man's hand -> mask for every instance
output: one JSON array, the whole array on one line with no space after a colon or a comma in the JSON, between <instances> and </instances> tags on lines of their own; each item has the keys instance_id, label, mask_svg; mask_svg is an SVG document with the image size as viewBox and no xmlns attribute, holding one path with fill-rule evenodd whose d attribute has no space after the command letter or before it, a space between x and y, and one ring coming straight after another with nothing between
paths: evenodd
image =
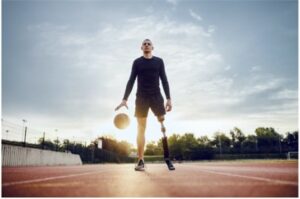
<instances>
[{"instance_id":1,"label":"man's hand","mask_svg":"<svg viewBox=\"0 0 300 199\"><path fill-rule=\"evenodd\" d=\"M116 111L122 107L123 106L125 106L128 110L127 101L125 100L121 100L123 101L119 104L121 105L119 105L115 108L115 112Z\"/></svg>"},{"instance_id":2,"label":"man's hand","mask_svg":"<svg viewBox=\"0 0 300 199\"><path fill-rule=\"evenodd\" d=\"M167 112L171 111L172 110L172 106L171 99L167 99L166 106L165 108Z\"/></svg>"}]
</instances>

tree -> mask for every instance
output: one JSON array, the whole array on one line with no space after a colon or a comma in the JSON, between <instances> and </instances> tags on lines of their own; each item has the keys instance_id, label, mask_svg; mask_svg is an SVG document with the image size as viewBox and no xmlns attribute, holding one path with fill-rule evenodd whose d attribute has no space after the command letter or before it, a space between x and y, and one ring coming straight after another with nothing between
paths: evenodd
<instances>
[{"instance_id":1,"label":"tree","mask_svg":"<svg viewBox=\"0 0 300 199\"><path fill-rule=\"evenodd\" d=\"M120 155L127 156L130 154L130 150L131 150L132 146L131 144L125 141L118 141L112 137L110 136L106 136L108 137L99 137L96 139L95 139L94 143L97 143L97 140L101 139L102 141L102 149L110 151L116 153Z\"/></svg>"},{"instance_id":2,"label":"tree","mask_svg":"<svg viewBox=\"0 0 300 199\"><path fill-rule=\"evenodd\" d=\"M243 140L241 147L242 145L242 149L241 149L243 153L256 153L258 151L257 144L257 139L255 135L248 135L245 140L244 142Z\"/></svg>"},{"instance_id":3,"label":"tree","mask_svg":"<svg viewBox=\"0 0 300 199\"><path fill-rule=\"evenodd\" d=\"M226 153L230 151L230 148L231 142L230 138L225 135L224 133L220 132L216 132L214 135L212 142L211 140L211 144L214 148L215 147L216 152Z\"/></svg>"},{"instance_id":4,"label":"tree","mask_svg":"<svg viewBox=\"0 0 300 199\"><path fill-rule=\"evenodd\" d=\"M211 140L207 137L209 136L200 136L197 140L198 144L207 146L211 146Z\"/></svg>"},{"instance_id":5,"label":"tree","mask_svg":"<svg viewBox=\"0 0 300 199\"><path fill-rule=\"evenodd\" d=\"M70 143L69 139L64 139L62 145L63 149L66 151L71 151L72 147L69 145L73 145L71 144Z\"/></svg>"},{"instance_id":6,"label":"tree","mask_svg":"<svg viewBox=\"0 0 300 199\"><path fill-rule=\"evenodd\" d=\"M178 160L182 160L183 158L183 151L184 151L182 142L179 134L172 134L172 135L168 137L168 141L170 157L173 159L174 158ZM162 147L162 139L160 139L158 145Z\"/></svg>"},{"instance_id":7,"label":"tree","mask_svg":"<svg viewBox=\"0 0 300 199\"><path fill-rule=\"evenodd\" d=\"M240 152L241 154L242 150L242 144L245 140L246 138L242 131L239 128L235 127L234 128L234 129L230 131L231 139L231 143L233 150L233 152Z\"/></svg>"},{"instance_id":8,"label":"tree","mask_svg":"<svg viewBox=\"0 0 300 199\"><path fill-rule=\"evenodd\" d=\"M130 154L130 150L132 147L133 146L129 143L125 141L121 141L119 142L118 143L118 153L121 155L128 156Z\"/></svg>"},{"instance_id":9,"label":"tree","mask_svg":"<svg viewBox=\"0 0 300 199\"><path fill-rule=\"evenodd\" d=\"M55 150L55 146L53 142L52 144L52 141L48 139L44 141L44 149ZM43 143L43 137L39 138L38 141L39 145L42 145Z\"/></svg>"},{"instance_id":10,"label":"tree","mask_svg":"<svg viewBox=\"0 0 300 199\"><path fill-rule=\"evenodd\" d=\"M60 147L60 142L58 138L53 141L55 146L55 150L58 151L59 151Z\"/></svg>"},{"instance_id":11,"label":"tree","mask_svg":"<svg viewBox=\"0 0 300 199\"><path fill-rule=\"evenodd\" d=\"M257 141L258 147L261 153L262 152L268 153L275 152L279 152L280 149L282 136L275 131L273 127L268 128L260 127L255 130L255 132L257 137Z\"/></svg>"},{"instance_id":12,"label":"tree","mask_svg":"<svg viewBox=\"0 0 300 199\"><path fill-rule=\"evenodd\" d=\"M286 136L283 140L283 145L286 152L291 151L298 151L298 131L294 131L293 133L288 132L287 131Z\"/></svg>"},{"instance_id":13,"label":"tree","mask_svg":"<svg viewBox=\"0 0 300 199\"><path fill-rule=\"evenodd\" d=\"M183 153L184 159L195 159L197 152L198 143L196 138L195 138L194 134L190 133L186 133L180 137L180 142L183 144L181 145L183 148Z\"/></svg>"},{"instance_id":14,"label":"tree","mask_svg":"<svg viewBox=\"0 0 300 199\"><path fill-rule=\"evenodd\" d=\"M146 146L145 155L161 155L163 154L162 151L163 150L162 147L158 146L158 144L157 144L153 141L149 142Z\"/></svg>"}]
</instances>

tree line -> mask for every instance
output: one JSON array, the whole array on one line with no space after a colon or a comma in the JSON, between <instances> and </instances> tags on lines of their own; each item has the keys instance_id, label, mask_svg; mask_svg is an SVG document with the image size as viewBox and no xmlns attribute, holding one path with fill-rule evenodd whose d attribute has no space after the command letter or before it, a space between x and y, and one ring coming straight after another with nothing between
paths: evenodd
<instances>
[{"instance_id":1,"label":"tree line","mask_svg":"<svg viewBox=\"0 0 300 199\"><path fill-rule=\"evenodd\" d=\"M212 159L219 155L234 154L261 154L262 158L266 154L283 154L292 151L298 151L298 131L288 132L284 135L282 135L275 131L272 127L268 128L260 127L256 129L254 134L246 135L239 128L235 127L227 135L223 132L215 132L212 138L205 136L196 137L193 133L186 133L182 135L176 133L169 136L168 139L169 149L171 158L178 160ZM91 143L87 145L80 142L76 142L65 139L61 141L57 139L55 140L45 139L42 137L38 140L38 144L33 144L27 143L26 146L50 150L65 152L70 152L74 154L79 154L83 162L99 162L103 161L122 162L122 161L131 162L128 157L131 152L136 152L136 149L129 143L125 141L119 141L112 137L108 136L103 136L95 138ZM156 142L150 142L146 145L145 154L149 156L154 155L162 156L163 154L162 139ZM6 139L7 144L11 144L25 146L22 142L8 141ZM98 149L98 140L102 140L102 148Z\"/></svg>"},{"instance_id":2,"label":"tree line","mask_svg":"<svg viewBox=\"0 0 300 199\"><path fill-rule=\"evenodd\" d=\"M216 132L211 140L206 136L195 137L194 133L186 133L182 135L174 134L168 137L168 141L170 154L173 159L182 160L211 159L212 159L214 155L231 154L260 154L285 153L291 151L298 151L298 131L288 132L284 136L275 131L273 127L267 128L260 127L255 130L255 134L249 135L246 136L239 128L235 127L228 135L222 132ZM145 155L163 155L162 146L162 141L161 139L157 142L149 142L146 146Z\"/></svg>"}]
</instances>

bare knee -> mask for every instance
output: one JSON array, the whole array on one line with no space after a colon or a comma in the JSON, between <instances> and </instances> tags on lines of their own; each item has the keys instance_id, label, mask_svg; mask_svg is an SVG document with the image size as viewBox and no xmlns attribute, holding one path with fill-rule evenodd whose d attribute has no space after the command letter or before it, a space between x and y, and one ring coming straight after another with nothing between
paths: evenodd
<instances>
[{"instance_id":1,"label":"bare knee","mask_svg":"<svg viewBox=\"0 0 300 199\"><path fill-rule=\"evenodd\" d=\"M158 121L161 123L165 120L164 116L162 114L161 116L157 116Z\"/></svg>"},{"instance_id":2,"label":"bare knee","mask_svg":"<svg viewBox=\"0 0 300 199\"><path fill-rule=\"evenodd\" d=\"M146 118L137 118L138 126L139 131L142 131L140 130L144 131L146 127Z\"/></svg>"}]
</instances>

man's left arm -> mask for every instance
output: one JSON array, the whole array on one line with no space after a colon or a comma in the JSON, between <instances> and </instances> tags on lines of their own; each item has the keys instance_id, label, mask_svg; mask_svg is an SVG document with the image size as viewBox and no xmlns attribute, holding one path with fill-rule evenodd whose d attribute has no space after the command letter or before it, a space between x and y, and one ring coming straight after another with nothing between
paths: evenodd
<instances>
[{"instance_id":1,"label":"man's left arm","mask_svg":"<svg viewBox=\"0 0 300 199\"><path fill-rule=\"evenodd\" d=\"M170 94L170 90L168 80L166 75L164 63L162 59L161 58L161 62L160 73L159 72L160 77L163 87L166 97L167 101L166 105L166 109L167 111L171 111L172 107Z\"/></svg>"}]
</instances>

